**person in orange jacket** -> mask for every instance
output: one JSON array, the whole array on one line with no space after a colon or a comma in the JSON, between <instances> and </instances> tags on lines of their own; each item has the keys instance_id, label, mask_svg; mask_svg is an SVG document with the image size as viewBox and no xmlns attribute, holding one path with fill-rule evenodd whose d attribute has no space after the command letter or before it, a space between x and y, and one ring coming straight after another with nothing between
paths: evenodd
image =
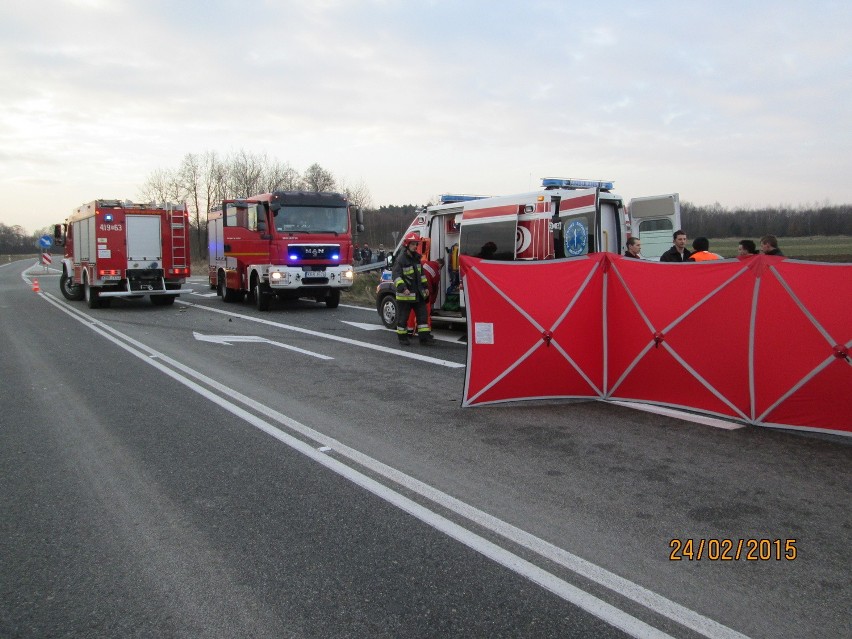
<instances>
[{"instance_id":1,"label":"person in orange jacket","mask_svg":"<svg viewBox=\"0 0 852 639\"><path fill-rule=\"evenodd\" d=\"M705 237L697 237L693 242L693 253L689 256L688 261L696 262L712 260L717 260L724 259L719 255L709 251L709 240Z\"/></svg>"}]
</instances>

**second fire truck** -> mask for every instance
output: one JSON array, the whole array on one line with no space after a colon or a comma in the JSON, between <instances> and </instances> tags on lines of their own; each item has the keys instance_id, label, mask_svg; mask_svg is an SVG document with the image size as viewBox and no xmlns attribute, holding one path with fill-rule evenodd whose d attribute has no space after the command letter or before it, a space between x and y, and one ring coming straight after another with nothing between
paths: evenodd
<instances>
[{"instance_id":1,"label":"second fire truck","mask_svg":"<svg viewBox=\"0 0 852 639\"><path fill-rule=\"evenodd\" d=\"M271 301L275 297L286 299L311 298L332 308L339 306L341 292L352 287L354 281L351 213L359 231L364 229L361 209L352 205L344 195L328 192L276 191L244 199L226 200L208 213L209 283L226 302L240 302L247 296L262 311L269 310Z\"/></svg>"}]
</instances>

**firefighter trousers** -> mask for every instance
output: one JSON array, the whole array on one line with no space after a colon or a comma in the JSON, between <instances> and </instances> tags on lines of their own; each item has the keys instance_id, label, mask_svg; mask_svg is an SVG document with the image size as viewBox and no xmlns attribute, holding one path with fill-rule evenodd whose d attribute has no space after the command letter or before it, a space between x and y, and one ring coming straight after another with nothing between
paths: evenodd
<instances>
[{"instance_id":1,"label":"firefighter trousers","mask_svg":"<svg viewBox=\"0 0 852 639\"><path fill-rule=\"evenodd\" d=\"M411 312L413 312L416 318L416 332L419 337L431 332L427 310L427 304L424 300L410 301L397 300L398 309L397 328L397 335L407 335L407 321Z\"/></svg>"}]
</instances>

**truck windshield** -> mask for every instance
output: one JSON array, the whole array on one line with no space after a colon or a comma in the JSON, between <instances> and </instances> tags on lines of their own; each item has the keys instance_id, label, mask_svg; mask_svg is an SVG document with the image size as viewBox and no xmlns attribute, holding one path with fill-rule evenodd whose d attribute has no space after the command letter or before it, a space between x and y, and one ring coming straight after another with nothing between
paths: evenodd
<instances>
[{"instance_id":1,"label":"truck windshield","mask_svg":"<svg viewBox=\"0 0 852 639\"><path fill-rule=\"evenodd\" d=\"M306 233L346 233L348 229L348 209L344 207L284 206L274 213L275 228L277 232Z\"/></svg>"}]
</instances>

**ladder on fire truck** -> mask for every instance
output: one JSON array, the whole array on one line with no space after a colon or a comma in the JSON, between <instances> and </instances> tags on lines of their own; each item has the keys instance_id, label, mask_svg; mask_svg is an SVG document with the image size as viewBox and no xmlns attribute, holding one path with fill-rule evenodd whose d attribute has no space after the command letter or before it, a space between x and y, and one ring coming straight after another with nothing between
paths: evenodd
<instances>
[{"instance_id":1,"label":"ladder on fire truck","mask_svg":"<svg viewBox=\"0 0 852 639\"><path fill-rule=\"evenodd\" d=\"M172 264L173 268L184 268L188 266L187 262L186 245L186 226L187 212L184 207L183 209L170 209L170 217L172 253Z\"/></svg>"}]
</instances>

